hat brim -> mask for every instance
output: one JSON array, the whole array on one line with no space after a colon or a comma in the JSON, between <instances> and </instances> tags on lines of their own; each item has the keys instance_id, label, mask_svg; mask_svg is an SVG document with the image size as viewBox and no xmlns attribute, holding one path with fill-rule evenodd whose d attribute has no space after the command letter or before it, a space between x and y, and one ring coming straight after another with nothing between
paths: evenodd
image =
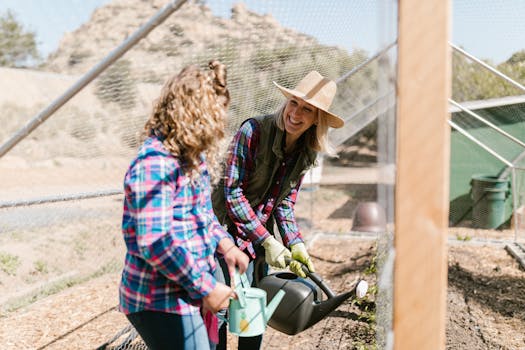
<instances>
[{"instance_id":1,"label":"hat brim","mask_svg":"<svg viewBox=\"0 0 525 350\"><path fill-rule=\"evenodd\" d=\"M273 84L282 92L285 97L289 98L293 96L302 100L310 104L323 111L327 119L328 125L333 128L340 128L344 126L345 121L340 117L326 110L324 106L320 106L316 101L310 99L302 93L298 91L280 86L280 85L273 80Z\"/></svg>"}]
</instances>

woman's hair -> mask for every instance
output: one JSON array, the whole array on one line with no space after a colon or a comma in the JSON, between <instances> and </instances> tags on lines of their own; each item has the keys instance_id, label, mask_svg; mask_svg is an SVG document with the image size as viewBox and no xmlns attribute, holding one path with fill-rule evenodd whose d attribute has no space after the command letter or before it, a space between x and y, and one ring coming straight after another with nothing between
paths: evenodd
<instances>
[{"instance_id":1,"label":"woman's hair","mask_svg":"<svg viewBox=\"0 0 525 350\"><path fill-rule=\"evenodd\" d=\"M199 167L202 153L206 156L207 165L212 181L216 181L219 170L219 144L224 135L227 108L230 100L229 92L226 86L226 66L215 60L209 62L209 70L203 70L194 65L185 67L180 73L169 78L164 85L159 96L155 101L151 115L145 125L145 136L154 135L162 139L164 145L175 157L179 158L184 172L193 180L199 177Z\"/></svg>"},{"instance_id":2,"label":"woman's hair","mask_svg":"<svg viewBox=\"0 0 525 350\"><path fill-rule=\"evenodd\" d=\"M329 126L324 114L325 112L318 108L317 111L317 117L314 125L312 125L309 129L305 131L305 143L307 147L317 152L323 153L332 156L337 156L334 148L330 143L328 139L328 130ZM284 131L285 130L284 121L284 111L288 101L286 101L278 110L275 115L275 121L278 128Z\"/></svg>"}]
</instances>

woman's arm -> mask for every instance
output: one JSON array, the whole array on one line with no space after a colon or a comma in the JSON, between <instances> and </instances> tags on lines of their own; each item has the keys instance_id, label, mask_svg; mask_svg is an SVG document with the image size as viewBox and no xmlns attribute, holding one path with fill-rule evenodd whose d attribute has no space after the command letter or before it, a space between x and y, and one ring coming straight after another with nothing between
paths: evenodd
<instances>
[{"instance_id":1,"label":"woman's arm","mask_svg":"<svg viewBox=\"0 0 525 350\"><path fill-rule=\"evenodd\" d=\"M234 137L230 146L229 155L227 162L225 185L224 187L226 203L225 203L228 214L236 226L239 237L254 243L260 243L270 235L267 230L258 218L245 195L243 190L248 182L255 164L255 160L259 138L259 126L256 120L247 120L240 128Z\"/></svg>"},{"instance_id":2,"label":"woman's arm","mask_svg":"<svg viewBox=\"0 0 525 350\"><path fill-rule=\"evenodd\" d=\"M307 251L301 234L298 227L295 217L294 208L299 190L303 179L303 176L297 184L277 207L274 214L278 228L285 246L290 247L292 260L289 266L291 271L301 277L306 278L306 274L302 270L302 264L307 265L309 272L316 272L312 261Z\"/></svg>"},{"instance_id":3,"label":"woman's arm","mask_svg":"<svg viewBox=\"0 0 525 350\"><path fill-rule=\"evenodd\" d=\"M302 182L302 177L296 186L292 188L290 192L277 206L274 212L275 221L285 246L289 247L294 244L304 242L296 221L294 209L300 187Z\"/></svg>"}]
</instances>

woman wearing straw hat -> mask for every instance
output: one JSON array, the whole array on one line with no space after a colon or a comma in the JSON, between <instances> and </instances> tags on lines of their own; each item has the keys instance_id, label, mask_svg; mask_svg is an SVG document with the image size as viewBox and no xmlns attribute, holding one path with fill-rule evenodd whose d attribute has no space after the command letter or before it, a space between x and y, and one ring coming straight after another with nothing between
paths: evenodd
<instances>
[{"instance_id":1,"label":"woman wearing straw hat","mask_svg":"<svg viewBox=\"0 0 525 350\"><path fill-rule=\"evenodd\" d=\"M300 276L306 277L301 268L301 263L307 266L313 273L314 267L306 248L294 216L294 207L304 174L314 165L319 152L330 154L334 153L326 138L329 127L339 128L344 125L344 120L328 111L336 92L336 83L313 70L303 78L294 89L285 88L274 82L287 99L285 103L275 114L247 119L240 127L230 144L225 176L215 190L212 196L214 210L219 220L236 240L237 246L252 258L247 273L252 283L267 274L268 265L277 268L284 268L289 264L290 270ZM263 337L239 337L239 349L259 349ZM225 327L222 327L219 348L226 348ZM276 239L273 232L274 223L277 225L283 244ZM227 271L220 260L226 282L228 283ZM255 264L257 258L265 260L266 264Z\"/></svg>"}]
</instances>

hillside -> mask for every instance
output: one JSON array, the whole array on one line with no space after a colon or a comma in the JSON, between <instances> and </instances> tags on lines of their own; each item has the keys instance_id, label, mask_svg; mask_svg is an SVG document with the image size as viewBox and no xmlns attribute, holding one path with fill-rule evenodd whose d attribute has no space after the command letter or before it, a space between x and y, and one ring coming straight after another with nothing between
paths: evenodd
<instances>
[{"instance_id":1,"label":"hillside","mask_svg":"<svg viewBox=\"0 0 525 350\"><path fill-rule=\"evenodd\" d=\"M132 70L142 70L145 66L158 76L148 77L149 80L163 79L165 72L169 72L185 63L200 53L230 51L230 54L249 56L252 50L258 50L280 46L285 47L290 45L299 46L318 45L316 38L282 27L271 15L261 15L248 11L242 2L234 6L231 11L231 19L216 17L207 6L190 1L173 14L162 24L155 29L135 47L126 54L126 58L132 62ZM110 3L95 10L91 16L90 20L71 33L67 33L62 39L57 50L50 55L43 68L50 71L72 74L83 73L98 62L146 22L166 4L165 0L142 1L138 0L115 0ZM236 52L238 46L242 46L242 51Z\"/></svg>"},{"instance_id":2,"label":"hillside","mask_svg":"<svg viewBox=\"0 0 525 350\"><path fill-rule=\"evenodd\" d=\"M151 109L151 104L166 78L188 64L204 64L215 57L228 66L228 84L232 98L228 127L231 132L247 117L273 111L284 101L282 96L272 84L272 80L288 86L294 84L308 71L314 69L333 79L340 77L368 57L367 53L356 48L351 54L338 47L322 45L313 37L285 27L270 14L262 15L249 11L243 3L233 5L230 18L216 17L209 8L198 1L188 1L70 101L30 137L34 142L15 149L15 154L28 158L48 159L58 155L81 157L104 156L114 153L125 154L136 147L139 133ZM65 34L56 50L40 68L43 74L24 69L12 70L6 76L2 88L6 90L5 98L0 98L0 105L5 112L0 120L9 120L8 126L0 135L3 139L20 128L24 123L58 97L156 14L166 4L166 0L115 0L95 10L88 21L72 32ZM352 78L339 84L338 93L332 106L334 112L343 115L350 115L354 105L361 106L372 98L375 91L375 67L368 67ZM78 147L55 147L66 140L78 143ZM32 84L29 77L39 77Z\"/></svg>"}]
</instances>

